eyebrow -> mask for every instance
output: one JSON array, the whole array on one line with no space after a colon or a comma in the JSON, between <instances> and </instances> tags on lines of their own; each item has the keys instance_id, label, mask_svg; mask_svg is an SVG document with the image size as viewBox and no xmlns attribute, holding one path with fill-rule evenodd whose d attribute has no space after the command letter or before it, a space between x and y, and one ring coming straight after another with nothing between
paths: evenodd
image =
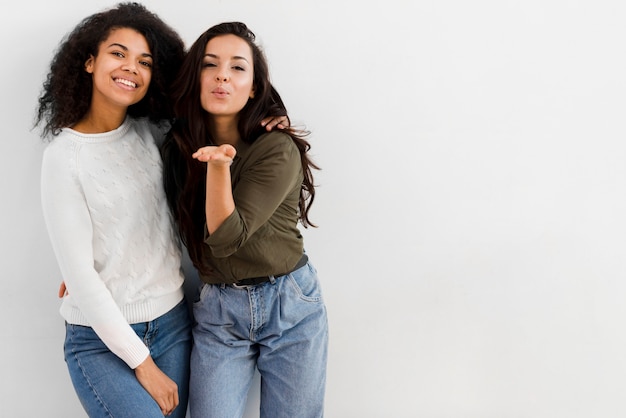
<instances>
[{"instance_id":1,"label":"eyebrow","mask_svg":"<svg viewBox=\"0 0 626 418\"><path fill-rule=\"evenodd\" d=\"M245 61L249 63L249 62L245 57L239 56L234 56L230 59L242 60ZM206 57L215 58L219 58L217 55L208 53L208 54L203 55Z\"/></svg>"},{"instance_id":2,"label":"eyebrow","mask_svg":"<svg viewBox=\"0 0 626 418\"><path fill-rule=\"evenodd\" d=\"M117 43L113 43L109 45L108 48L114 47L118 47L124 50L124 51L128 51L128 47L125 46L125 45ZM149 53L144 53L140 54L144 57L147 57L152 58L152 55Z\"/></svg>"}]
</instances>

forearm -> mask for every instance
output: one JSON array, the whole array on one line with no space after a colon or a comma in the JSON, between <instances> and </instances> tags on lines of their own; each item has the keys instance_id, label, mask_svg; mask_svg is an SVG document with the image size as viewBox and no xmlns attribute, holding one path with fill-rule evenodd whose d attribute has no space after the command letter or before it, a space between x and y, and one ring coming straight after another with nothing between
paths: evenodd
<instances>
[{"instance_id":1,"label":"forearm","mask_svg":"<svg viewBox=\"0 0 626 418\"><path fill-rule=\"evenodd\" d=\"M235 210L235 206L232 194L230 171L229 164L219 163L208 163L207 168L205 212L207 228L210 234L217 230L228 217Z\"/></svg>"},{"instance_id":2,"label":"forearm","mask_svg":"<svg viewBox=\"0 0 626 418\"><path fill-rule=\"evenodd\" d=\"M234 199L232 193L230 166L236 154L236 150L233 146L225 144L220 146L209 146L201 148L192 155L192 157L207 164L205 200L205 211L207 228L210 234L216 231L235 209Z\"/></svg>"}]
</instances>

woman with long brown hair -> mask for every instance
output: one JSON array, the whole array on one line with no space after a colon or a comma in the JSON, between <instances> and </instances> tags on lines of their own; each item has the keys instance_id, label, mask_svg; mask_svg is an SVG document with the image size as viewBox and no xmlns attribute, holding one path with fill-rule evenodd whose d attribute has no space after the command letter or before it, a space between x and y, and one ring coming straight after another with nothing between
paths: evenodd
<instances>
[{"instance_id":1,"label":"woman with long brown hair","mask_svg":"<svg viewBox=\"0 0 626 418\"><path fill-rule=\"evenodd\" d=\"M203 283L194 306L194 344L191 361L190 406L192 417L236 417L242 415L248 390L256 367L261 375L261 417L322 417L323 409L328 335L326 311L315 269L308 259L297 223L309 226L309 209L315 195L312 171L318 167L310 160L307 133L290 127L267 133L259 126L263 116L284 109L282 101L270 82L267 62L252 33L243 23L232 22L216 25L205 32L190 48L174 87L174 107L177 121L163 147L166 192L182 238Z\"/></svg>"}]
</instances>

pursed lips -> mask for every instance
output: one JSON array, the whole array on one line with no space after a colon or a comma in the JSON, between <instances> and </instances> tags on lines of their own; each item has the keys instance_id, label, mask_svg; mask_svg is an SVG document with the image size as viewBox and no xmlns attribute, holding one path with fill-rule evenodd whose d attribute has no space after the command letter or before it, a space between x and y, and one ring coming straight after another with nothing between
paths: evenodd
<instances>
[{"instance_id":1,"label":"pursed lips","mask_svg":"<svg viewBox=\"0 0 626 418\"><path fill-rule=\"evenodd\" d=\"M212 91L212 94L218 97L225 97L230 94L229 93L228 91L221 87L218 87Z\"/></svg>"}]
</instances>

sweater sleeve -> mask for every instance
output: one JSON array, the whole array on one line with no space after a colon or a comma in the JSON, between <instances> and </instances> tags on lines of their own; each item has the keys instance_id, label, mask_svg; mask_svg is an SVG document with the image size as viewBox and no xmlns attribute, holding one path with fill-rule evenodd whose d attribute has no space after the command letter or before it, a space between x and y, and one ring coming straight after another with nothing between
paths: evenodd
<instances>
[{"instance_id":1,"label":"sweater sleeve","mask_svg":"<svg viewBox=\"0 0 626 418\"><path fill-rule=\"evenodd\" d=\"M41 175L41 196L43 213L53 248L69 294L66 298L72 298L93 329L110 350L134 369L144 361L149 354L149 350L127 322L95 267L92 242L93 237L90 213L77 173L76 160L78 149L77 145L57 144L53 142L44 153Z\"/></svg>"}]
</instances>

